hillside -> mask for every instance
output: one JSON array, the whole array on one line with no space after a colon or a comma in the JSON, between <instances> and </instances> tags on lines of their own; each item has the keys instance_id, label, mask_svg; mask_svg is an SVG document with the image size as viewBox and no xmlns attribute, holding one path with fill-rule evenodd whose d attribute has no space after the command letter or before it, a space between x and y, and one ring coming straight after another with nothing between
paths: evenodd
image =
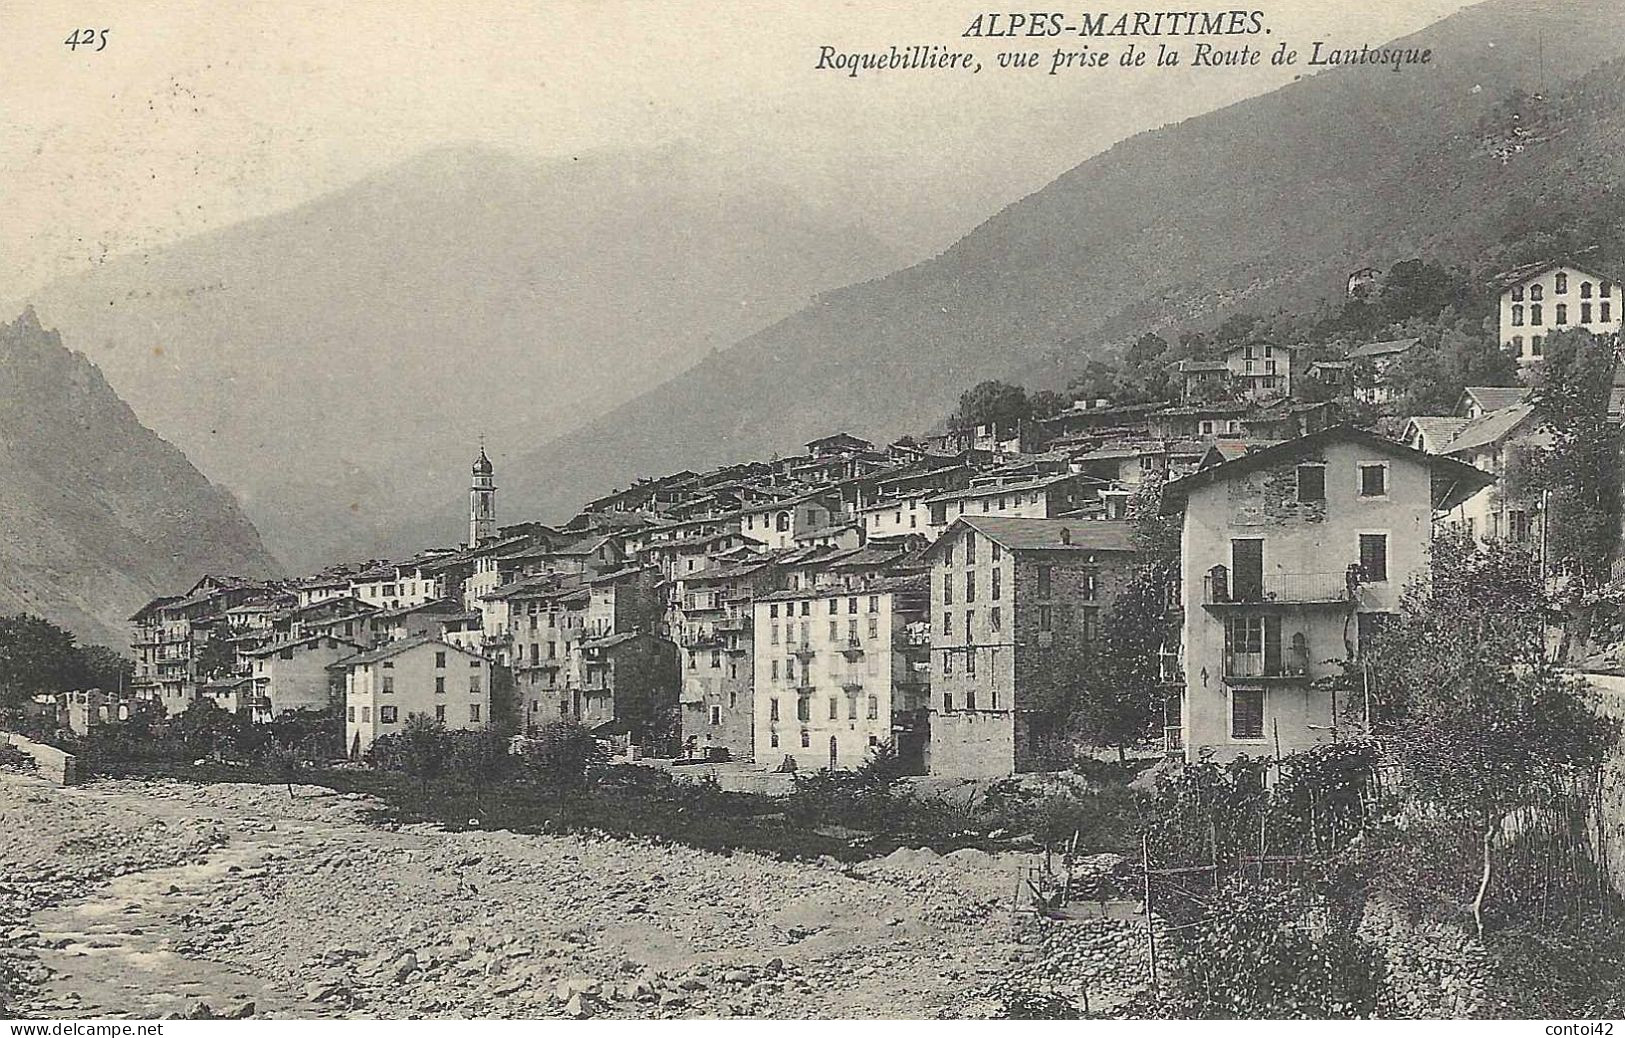
<instances>
[{"instance_id":1,"label":"hillside","mask_svg":"<svg viewBox=\"0 0 1625 1038\"><path fill-rule=\"evenodd\" d=\"M0 612L31 612L67 627L88 642L127 647L127 616L153 595L183 590L204 571L273 576L276 566L229 493L203 478L179 451L144 426L83 355L65 349L57 332L44 330L31 310L0 327L0 523Z\"/></svg>"},{"instance_id":2,"label":"hillside","mask_svg":"<svg viewBox=\"0 0 1625 1038\"><path fill-rule=\"evenodd\" d=\"M905 258L843 213L806 204L771 182L732 175L693 148L675 145L639 151L593 153L545 163L477 146L439 150L291 211L104 264L46 288L36 299L40 314L89 355L136 410L212 478L233 490L281 560L303 570L338 557L370 557L405 514L462 492L477 437L485 433L500 461L503 444L547 442L804 304L815 292L885 271Z\"/></svg>"},{"instance_id":3,"label":"hillside","mask_svg":"<svg viewBox=\"0 0 1625 1038\"><path fill-rule=\"evenodd\" d=\"M995 215L939 257L877 280L826 294L808 307L605 416L499 469L505 516L562 517L588 498L637 476L764 456L841 427L878 439L926 428L950 410L960 391L982 378L1013 377L1036 386L1059 385L1092 354L1147 329L1215 321L1231 309L1311 308L1317 299L1341 292L1346 272L1418 255L1484 269L1509 258L1508 234L1528 243L1532 224L1594 236L1582 217L1617 190L1622 169L1621 103L1595 103L1559 133L1505 161L1484 143L1482 124L1503 114L1514 91L1557 88L1625 52L1612 4L1598 1L1556 7L1540 0L1493 0L1436 23L1404 44L1435 49L1436 63L1418 71L1355 67L1307 76L1281 90L1125 141ZM454 538L462 506L449 503L402 539L413 543ZM1621 69L1601 68L1586 89L1619 98Z\"/></svg>"}]
</instances>

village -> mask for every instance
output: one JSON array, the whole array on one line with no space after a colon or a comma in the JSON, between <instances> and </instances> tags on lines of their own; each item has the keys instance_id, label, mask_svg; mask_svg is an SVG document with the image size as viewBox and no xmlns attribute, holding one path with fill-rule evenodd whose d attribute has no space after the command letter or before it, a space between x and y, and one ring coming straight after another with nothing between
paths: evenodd
<instances>
[{"instance_id":1,"label":"village","mask_svg":"<svg viewBox=\"0 0 1625 1038\"><path fill-rule=\"evenodd\" d=\"M1031 700L1055 670L1103 642L1118 593L1151 558L1139 529L1148 519L1172 525L1180 545L1155 639L1160 697L1149 739L1156 751L1199 761L1288 754L1337 739L1350 696L1344 665L1427 566L1427 542L1437 528L1541 549L1547 534L1540 498L1498 483L1521 448L1550 444L1523 386L1467 386L1451 413L1380 419L1381 433L1349 423L1344 404L1382 405L1389 397L1384 375L1417 341L1361 343L1343 359L1310 362L1291 344L1249 344L1171 366L1178 400L1120 405L1106 399L1076 400L1047 418L983 423L881 446L842 431L810 443L802 455L649 478L590 502L566 525L498 521L499 476L482 445L472 465L466 543L269 584L210 574L182 593L155 599L131 617L136 674L127 688L70 690L50 705L79 733L152 703L172 717L202 702L260 722L294 711L343 710L345 755L358 760L417 715L453 730L495 726L521 740L552 723L579 723L620 757L746 762L768 772L855 768L885 744L912 774L986 779L1062 766L1073 750L1036 729ZM1499 303L1502 345L1528 373L1542 357L1543 330L1583 329L1611 341L1620 331L1619 283L1572 267L1548 266L1510 272ZM1625 417L1625 384L1610 394L1609 420ZM1372 279L1365 271L1350 280L1351 295Z\"/></svg>"},{"instance_id":2,"label":"village","mask_svg":"<svg viewBox=\"0 0 1625 1038\"><path fill-rule=\"evenodd\" d=\"M1546 381L1581 370L1594 384L1576 419L1615 437L1625 416L1619 282L1564 262L1513 269L1497 281L1499 345L1515 384L1465 385L1446 414L1394 414L1397 380L1422 338L1361 340L1337 354L1257 338L1148 366L1170 399L1072 398L1010 415L1019 386L979 384L944 428L881 445L838 430L793 455L642 479L588 503L564 525L499 518L499 473L483 442L474 447L464 542L271 582L210 573L130 617L133 672L127 682L34 695L15 739L46 777L66 787L98 774L72 808L145 833L153 817L209 831L214 844L86 865L132 877L130 910L155 934L212 912L235 934L243 912L281 928L334 861L407 862L397 879L496 910L510 866L470 879L491 856L546 872L585 855L641 890L628 862L748 885L781 871L886 901L897 931L783 922L751 939L757 962L614 979L607 951L571 938L519 981L453 985L459 960L521 955L412 909L426 945L375 954L290 940L282 953L247 935L206 967L280 1012L477 1013L508 996L545 1015L838 1015L879 1009L890 993L870 983L857 1003L791 975L830 963L769 953L817 932L842 935L830 955L920 979L943 940L956 969L913 992L910 1013L1138 1015L1169 1003L1170 943L1187 978L1204 948L1176 920L1235 878L1243 914L1292 926L1337 916L1340 896L1303 898L1394 802L1383 747L1406 716L1386 701L1405 651L1473 661L1437 630L1408 648L1395 630L1480 615L1484 574L1556 603L1576 581L1572 535L1533 460L1566 451ZM1499 1012L1485 966L1486 903L1528 911L1525 887L1454 865L1419 886L1478 894L1449 926L1400 918L1395 891L1354 912L1354 929L1389 957L1354 985L1352 1016ZM1608 910L1620 880L1619 787L1602 761L1604 730L1564 714L1582 741L1558 775L1534 766L1558 843L1507 839L1510 876L1538 875L1581 913ZM109 1008L67 993L73 984L118 985L80 961L85 921L24 888L59 935L14 928L52 967L35 967L37 1008ZM1605 715L1622 713L1619 633L1594 619L1546 680ZM267 786L243 732L297 733ZM1436 806L1451 781L1410 760L1401 797ZM628 907L590 902L595 927L621 928L659 892ZM452 779L423 747L467 736ZM368 836L363 794L385 802L385 845ZM1518 600L1543 642L1555 644L1562 621ZM1349 306L1380 290L1380 270L1350 275ZM213 854L236 862L221 888L195 873ZM1394 846L1413 868L1438 852L1407 838ZM216 1011L174 997L146 1005L189 1016ZM313 970L323 976L297 991L263 978ZM204 792L169 783L191 756ZM446 979L436 996L381 979ZM613 869L591 840L626 838ZM720 933L705 914L662 925ZM169 898L145 889L146 876L176 876ZM745 927L750 908L729 902L728 927ZM655 911L686 912L700 887ZM971 906L950 921L937 897ZM997 937L994 958L970 950Z\"/></svg>"}]
</instances>

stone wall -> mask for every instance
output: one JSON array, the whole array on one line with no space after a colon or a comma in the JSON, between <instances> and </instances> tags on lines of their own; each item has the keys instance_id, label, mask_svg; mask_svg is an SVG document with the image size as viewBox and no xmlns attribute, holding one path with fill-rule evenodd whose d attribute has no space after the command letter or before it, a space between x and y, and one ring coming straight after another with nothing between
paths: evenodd
<instances>
[{"instance_id":1,"label":"stone wall","mask_svg":"<svg viewBox=\"0 0 1625 1038\"><path fill-rule=\"evenodd\" d=\"M56 748L13 733L0 732L0 742L4 742L25 753L33 759L41 775L60 785L76 785L80 778L76 757Z\"/></svg>"}]
</instances>

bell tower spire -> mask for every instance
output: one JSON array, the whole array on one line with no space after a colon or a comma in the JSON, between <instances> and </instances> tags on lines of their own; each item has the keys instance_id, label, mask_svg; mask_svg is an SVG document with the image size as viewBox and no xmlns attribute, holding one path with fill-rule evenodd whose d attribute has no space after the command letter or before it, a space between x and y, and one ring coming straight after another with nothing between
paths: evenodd
<instances>
[{"instance_id":1,"label":"bell tower spire","mask_svg":"<svg viewBox=\"0 0 1625 1038\"><path fill-rule=\"evenodd\" d=\"M484 436L481 435L478 455L473 464L470 494L469 547L475 547L496 537L496 491L493 466L485 451Z\"/></svg>"}]
</instances>

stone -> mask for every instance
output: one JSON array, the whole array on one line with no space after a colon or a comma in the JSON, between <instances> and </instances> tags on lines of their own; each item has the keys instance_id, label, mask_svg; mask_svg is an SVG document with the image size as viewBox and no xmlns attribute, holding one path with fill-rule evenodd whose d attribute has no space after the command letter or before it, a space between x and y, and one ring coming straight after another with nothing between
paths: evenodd
<instances>
[{"instance_id":1,"label":"stone","mask_svg":"<svg viewBox=\"0 0 1625 1038\"><path fill-rule=\"evenodd\" d=\"M227 1010L222 1019L235 1020L251 1019L255 1015L256 1004L251 1000L246 1000Z\"/></svg>"},{"instance_id":2,"label":"stone","mask_svg":"<svg viewBox=\"0 0 1625 1038\"><path fill-rule=\"evenodd\" d=\"M404 951L391 962L387 971L388 977L395 983L400 983L418 969L418 959L413 951Z\"/></svg>"},{"instance_id":3,"label":"stone","mask_svg":"<svg viewBox=\"0 0 1625 1038\"><path fill-rule=\"evenodd\" d=\"M580 993L572 995L565 1005L565 1013L574 1019L582 1019L592 1016L592 1011L590 1006Z\"/></svg>"}]
</instances>

